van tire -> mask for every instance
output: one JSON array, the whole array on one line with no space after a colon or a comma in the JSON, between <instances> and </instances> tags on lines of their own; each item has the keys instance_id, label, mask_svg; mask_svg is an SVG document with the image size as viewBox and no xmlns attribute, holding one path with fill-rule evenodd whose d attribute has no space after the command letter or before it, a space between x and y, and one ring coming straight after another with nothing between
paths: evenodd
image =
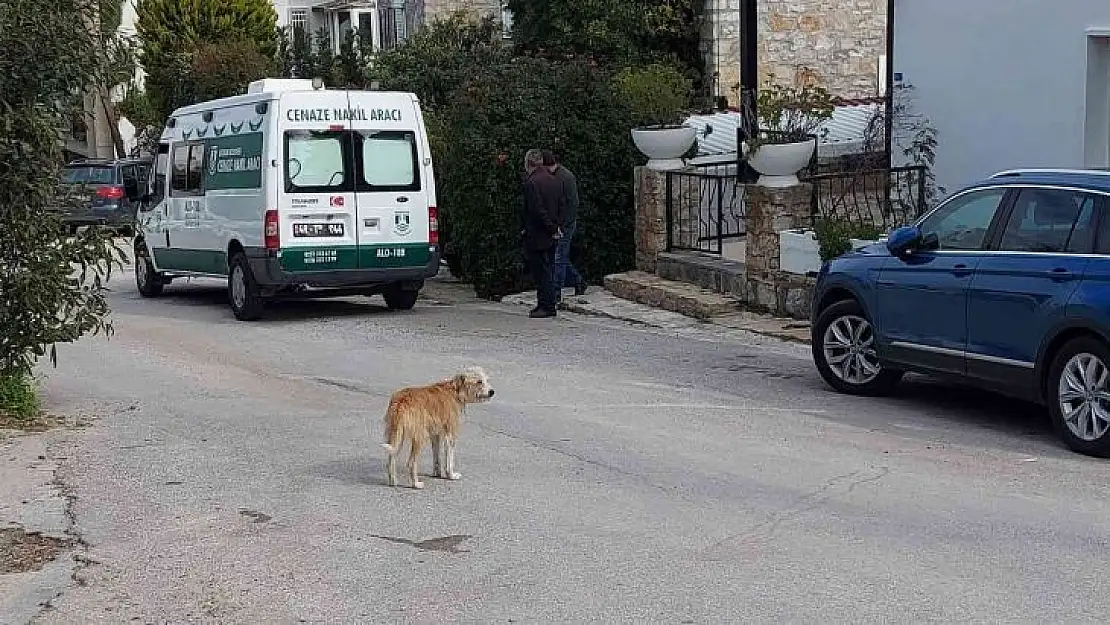
<instances>
[{"instance_id":1,"label":"van tire","mask_svg":"<svg viewBox=\"0 0 1110 625\"><path fill-rule=\"evenodd\" d=\"M137 289L141 296L147 298L153 298L161 295L167 282L162 275L156 271L144 242L138 240L134 247L135 258L134 267Z\"/></svg>"},{"instance_id":2,"label":"van tire","mask_svg":"<svg viewBox=\"0 0 1110 625\"><path fill-rule=\"evenodd\" d=\"M403 290L400 285L393 285L384 290L382 294L387 306L391 310L410 310L414 307L419 295L419 290Z\"/></svg>"},{"instance_id":3,"label":"van tire","mask_svg":"<svg viewBox=\"0 0 1110 625\"><path fill-rule=\"evenodd\" d=\"M265 300L260 296L259 289L252 272L246 255L241 252L234 255L229 265L228 284L228 297L229 303L236 318L241 321L251 321L260 319L263 315L265 304Z\"/></svg>"}]
</instances>

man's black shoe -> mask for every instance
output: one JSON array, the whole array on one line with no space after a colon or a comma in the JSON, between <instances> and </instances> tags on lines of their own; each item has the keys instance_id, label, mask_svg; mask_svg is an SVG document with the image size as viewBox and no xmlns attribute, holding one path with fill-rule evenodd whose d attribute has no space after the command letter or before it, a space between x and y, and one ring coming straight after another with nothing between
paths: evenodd
<instances>
[{"instance_id":1,"label":"man's black shoe","mask_svg":"<svg viewBox=\"0 0 1110 625\"><path fill-rule=\"evenodd\" d=\"M530 312L529 317L534 319L551 318L557 317L555 311L550 311L539 309L537 309Z\"/></svg>"},{"instance_id":2,"label":"man's black shoe","mask_svg":"<svg viewBox=\"0 0 1110 625\"><path fill-rule=\"evenodd\" d=\"M588 285L583 281L576 285L574 290L575 296L582 296L587 293Z\"/></svg>"}]
</instances>

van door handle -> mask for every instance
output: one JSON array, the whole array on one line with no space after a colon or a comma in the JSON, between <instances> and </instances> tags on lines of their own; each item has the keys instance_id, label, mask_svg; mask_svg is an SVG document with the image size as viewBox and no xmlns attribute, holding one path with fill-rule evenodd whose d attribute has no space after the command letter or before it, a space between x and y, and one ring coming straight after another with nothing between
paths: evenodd
<instances>
[{"instance_id":1,"label":"van door handle","mask_svg":"<svg viewBox=\"0 0 1110 625\"><path fill-rule=\"evenodd\" d=\"M1048 272L1052 280L1059 282L1068 281L1073 279L1074 275L1070 270L1061 267L1057 267Z\"/></svg>"},{"instance_id":2,"label":"van door handle","mask_svg":"<svg viewBox=\"0 0 1110 625\"><path fill-rule=\"evenodd\" d=\"M966 265L961 263L953 266L952 271L953 275L960 277L966 276L971 274L972 270Z\"/></svg>"}]
</instances>

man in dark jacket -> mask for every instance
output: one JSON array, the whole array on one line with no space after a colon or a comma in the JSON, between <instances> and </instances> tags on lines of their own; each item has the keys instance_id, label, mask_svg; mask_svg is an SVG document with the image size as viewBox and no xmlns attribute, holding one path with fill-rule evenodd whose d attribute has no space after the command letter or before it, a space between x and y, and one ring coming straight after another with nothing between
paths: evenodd
<instances>
[{"instance_id":1,"label":"man in dark jacket","mask_svg":"<svg viewBox=\"0 0 1110 625\"><path fill-rule=\"evenodd\" d=\"M562 289L567 285L573 285L576 295L583 295L586 291L586 283L569 259L571 243L576 230L576 219L579 202L579 194L576 176L562 164L552 150L543 150L544 167L560 182L563 191L561 207L563 236L559 239L555 249L553 286L556 296L556 302L561 301Z\"/></svg>"},{"instance_id":2,"label":"man in dark jacket","mask_svg":"<svg viewBox=\"0 0 1110 625\"><path fill-rule=\"evenodd\" d=\"M537 307L530 312L531 318L544 318L555 317L557 305L553 281L554 275L554 259L557 242L563 235L561 228L562 224L561 205L562 187L558 180L544 167L542 151L538 150L529 150L525 158L526 177L524 183L524 243L529 265L537 286Z\"/></svg>"}]
</instances>

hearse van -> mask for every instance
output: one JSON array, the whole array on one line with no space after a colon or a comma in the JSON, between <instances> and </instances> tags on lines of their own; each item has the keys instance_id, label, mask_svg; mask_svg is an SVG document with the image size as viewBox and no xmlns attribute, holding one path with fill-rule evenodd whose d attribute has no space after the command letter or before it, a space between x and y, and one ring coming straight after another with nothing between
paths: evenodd
<instances>
[{"instance_id":1,"label":"hearse van","mask_svg":"<svg viewBox=\"0 0 1110 625\"><path fill-rule=\"evenodd\" d=\"M230 306L238 320L260 319L268 302L274 299L382 294L389 309L412 309L425 280L439 272L438 225L432 158L418 98L412 93L331 90L317 80L264 79L250 84L247 94L176 109L161 135L148 194L138 214L135 243L135 279L141 295L156 298L175 279L194 276L226 279Z\"/></svg>"}]
</instances>

